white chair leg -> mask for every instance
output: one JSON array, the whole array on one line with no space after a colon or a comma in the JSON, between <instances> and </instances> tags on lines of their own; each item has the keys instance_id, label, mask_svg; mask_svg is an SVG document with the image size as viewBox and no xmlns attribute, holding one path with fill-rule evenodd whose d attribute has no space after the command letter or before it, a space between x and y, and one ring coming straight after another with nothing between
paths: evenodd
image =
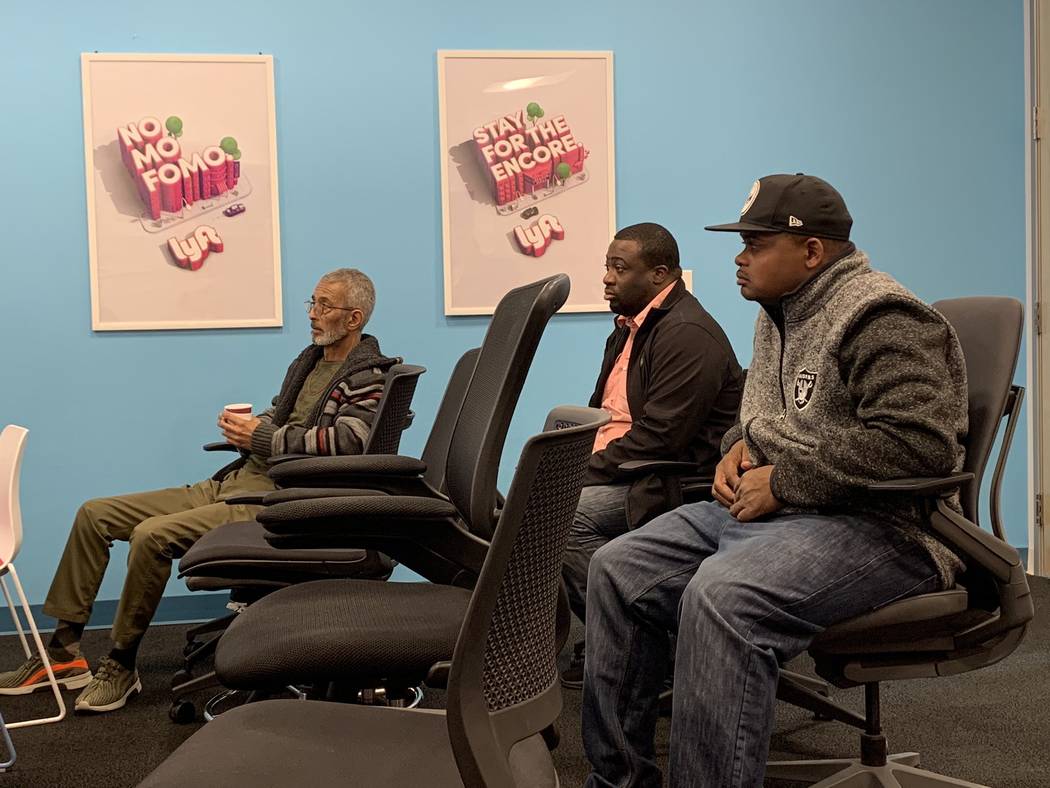
<instances>
[{"instance_id":1,"label":"white chair leg","mask_svg":"<svg viewBox=\"0 0 1050 788\"><path fill-rule=\"evenodd\" d=\"M0 717L0 735L2 735L8 758L6 761L0 762L0 773L7 771L15 763L17 756L14 745L11 739L6 726L1 715Z\"/></svg>"},{"instance_id":2,"label":"white chair leg","mask_svg":"<svg viewBox=\"0 0 1050 788\"><path fill-rule=\"evenodd\" d=\"M17 608L11 598L6 582L6 569L0 576L0 585L19 638L26 658L31 657L31 652L26 639L21 623L21 619L17 612Z\"/></svg>"},{"instance_id":3,"label":"white chair leg","mask_svg":"<svg viewBox=\"0 0 1050 788\"><path fill-rule=\"evenodd\" d=\"M47 652L44 646L37 628L27 599L13 564L8 564L7 569L10 574L29 626L35 646L47 673L50 686L58 705L59 713L55 716L6 724L8 730L61 721L66 716L66 707L58 684L53 672Z\"/></svg>"}]
</instances>

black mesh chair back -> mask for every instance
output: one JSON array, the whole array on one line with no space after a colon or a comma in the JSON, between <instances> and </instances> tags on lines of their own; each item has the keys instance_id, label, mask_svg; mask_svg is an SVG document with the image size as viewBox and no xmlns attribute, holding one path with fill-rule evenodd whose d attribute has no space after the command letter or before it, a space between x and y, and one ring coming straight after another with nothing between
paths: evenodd
<instances>
[{"instance_id":1,"label":"black mesh chair back","mask_svg":"<svg viewBox=\"0 0 1050 788\"><path fill-rule=\"evenodd\" d=\"M597 429L609 419L602 409L578 408L573 419L578 425L539 433L526 443L456 645L449 680L447 707L449 735L464 785L508 786L530 784L512 776L509 752L514 745L546 728L557 718L562 704L556 668L555 617L562 561Z\"/></svg>"},{"instance_id":2,"label":"black mesh chair back","mask_svg":"<svg viewBox=\"0 0 1050 788\"><path fill-rule=\"evenodd\" d=\"M451 438L463 404L463 400L474 371L481 348L475 348L465 352L457 362L452 372L444 394L436 413L432 428L420 457L427 467L422 478L433 488L443 492L445 488L445 470Z\"/></svg>"},{"instance_id":3,"label":"black mesh chair back","mask_svg":"<svg viewBox=\"0 0 1050 788\"><path fill-rule=\"evenodd\" d=\"M1011 387L1023 332L1023 306L1015 299L1003 297L966 297L939 301L932 304L948 321L956 332L966 361L969 398L969 429L966 444L966 456L963 470L974 474L975 480L962 488L960 495L964 515L972 522L980 523L978 507L981 481L1012 392Z\"/></svg>"},{"instance_id":4,"label":"black mesh chair back","mask_svg":"<svg viewBox=\"0 0 1050 788\"><path fill-rule=\"evenodd\" d=\"M569 277L560 274L511 290L500 300L487 330L450 444L445 477L448 495L475 534L484 539L491 539L497 516L497 478L501 455L511 419L528 371L547 322L564 303L569 293Z\"/></svg>"},{"instance_id":5,"label":"black mesh chair back","mask_svg":"<svg viewBox=\"0 0 1050 788\"><path fill-rule=\"evenodd\" d=\"M384 389L374 418L373 424L362 450L362 454L396 454L404 431L408 425L411 404L420 375L425 371L425 367L403 364L399 364L392 367L387 371Z\"/></svg>"}]
</instances>

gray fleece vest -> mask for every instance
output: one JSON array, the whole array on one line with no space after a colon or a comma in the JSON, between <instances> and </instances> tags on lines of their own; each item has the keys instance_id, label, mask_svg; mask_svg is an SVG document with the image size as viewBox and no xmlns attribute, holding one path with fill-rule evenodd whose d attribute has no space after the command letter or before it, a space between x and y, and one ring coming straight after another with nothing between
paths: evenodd
<instances>
[{"instance_id":1,"label":"gray fleece vest","mask_svg":"<svg viewBox=\"0 0 1050 788\"><path fill-rule=\"evenodd\" d=\"M777 456L787 451L803 457L817 446L817 441L835 441L837 433L847 440L847 430L862 425L839 367L843 338L871 307L882 304L922 312L948 327L950 339L947 358L950 379L944 382L960 406L956 410L963 422L944 425L945 433L966 434L966 391L965 362L955 334L944 318L888 275L871 269L867 256L858 250L837 262L783 301L784 341L772 317L760 309L754 336L754 352L742 400L740 421L744 439L754 462L777 465ZM869 480L852 477L834 480L857 490L831 506L794 506L783 513L806 511L825 514L839 511L870 515L904 531L911 538L918 540L934 558L946 588L961 565L959 559L924 527L925 518L919 506L907 497L870 495L857 485L888 478L892 473L871 466ZM790 480L794 500L826 501L828 496L812 486L821 484L819 479L797 478ZM964 449L959 444L954 471L962 468ZM835 468L824 469L827 478L834 478Z\"/></svg>"}]
</instances>

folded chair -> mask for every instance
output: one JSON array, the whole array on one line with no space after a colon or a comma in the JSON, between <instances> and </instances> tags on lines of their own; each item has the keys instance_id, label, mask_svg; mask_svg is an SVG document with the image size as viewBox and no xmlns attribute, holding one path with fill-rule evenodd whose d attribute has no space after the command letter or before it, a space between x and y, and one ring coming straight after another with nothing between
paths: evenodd
<instances>
[{"instance_id":1,"label":"folded chair","mask_svg":"<svg viewBox=\"0 0 1050 788\"><path fill-rule=\"evenodd\" d=\"M871 485L868 489L890 495L912 495L924 500L930 530L961 557L967 566L953 589L910 597L827 629L814 640L809 649L819 675L838 687L865 686L865 714L861 717L781 675L778 697L861 729L861 758L817 761L773 762L767 765L767 777L802 781L825 788L970 786L976 784L920 770L918 753L887 755L886 737L881 731L879 688L882 681L947 676L988 666L1006 657L1019 645L1034 611L1025 572L1016 550L1005 542L998 509L1001 478L1023 396L1023 388L1011 385L1023 329L1022 304L1011 298L974 297L941 301L933 304L956 329L967 363L970 420L963 471L945 478L900 479ZM980 483L1003 418L1006 423L991 486L990 512L993 534L977 526ZM961 492L962 515L950 508L946 501L957 488Z\"/></svg>"},{"instance_id":2,"label":"folded chair","mask_svg":"<svg viewBox=\"0 0 1050 788\"><path fill-rule=\"evenodd\" d=\"M4 737L7 730L60 721L65 717L66 707L27 599L13 562L19 551L22 543L22 526L19 489L21 465L28 429L15 425L7 425L0 434L0 587L8 607L26 658L33 656L26 638L17 609L7 586L7 575L11 578L28 624L37 654L41 660L58 707L58 714L48 717L10 723L3 727Z\"/></svg>"},{"instance_id":3,"label":"folded chair","mask_svg":"<svg viewBox=\"0 0 1050 788\"><path fill-rule=\"evenodd\" d=\"M368 786L491 786L495 788L558 786L552 758L539 732L556 720L562 705L555 663L554 622L560 569L588 458L598 427L609 418L602 411L592 411L593 419L581 426L545 432L530 439L523 451L497 529L472 592L451 586L431 586L430 593L465 611L454 650L445 710L400 709L321 702L270 700L231 709L194 734L140 785L150 788L165 786L265 786L350 784ZM392 595L420 584L374 584ZM325 581L306 585L327 586L361 581ZM296 591L305 585L276 592L274 596Z\"/></svg>"},{"instance_id":4,"label":"folded chair","mask_svg":"<svg viewBox=\"0 0 1050 788\"><path fill-rule=\"evenodd\" d=\"M568 296L569 278L562 274L511 290L500 302L492 318L449 439L444 477L448 495L430 485L423 476L428 466L415 458L396 456L364 456L302 459L284 463L270 471L276 482L284 486L298 483L307 487L279 490L264 497L263 503L280 514L282 502L304 498L303 503L315 504L324 518L324 499L354 501L347 512L336 515L340 520L339 532L359 533L358 520L372 524L400 516L410 518L422 511L426 523L436 516L450 530L448 547L432 550L425 540L443 534L441 527L428 528L422 544L414 539L411 522L380 528L377 534L364 533L361 539L334 540L324 533L315 538L285 540L267 553L274 562L291 550L375 549L393 557L430 580L449 583L458 578L471 585L483 561L487 543L462 526L460 512L471 513L472 528L491 536L500 498L496 488L498 462L518 397L546 324ZM202 677L173 688L173 693L184 693L210 685L212 677ZM353 488L369 488L393 495L350 496L362 490ZM441 424L438 440L444 442L447 421ZM332 491L332 487L351 488Z\"/></svg>"},{"instance_id":5,"label":"folded chair","mask_svg":"<svg viewBox=\"0 0 1050 788\"><path fill-rule=\"evenodd\" d=\"M264 539L265 530L256 521L231 524L209 532L190 548L179 562L179 577L184 579L191 590L220 590L243 589L259 592L313 579L348 576L386 578L390 568L387 562L368 571L375 562L367 560L368 551L357 549L290 551L280 551L270 546ZM436 490L442 489L449 440L480 350L472 349L464 354L454 368L421 457L425 470L419 477L424 484ZM371 440L364 454L343 459L357 460L366 467L396 452L397 444L383 442L381 451L372 451ZM346 487L354 478L352 471L345 471L328 484L332 487ZM281 472L276 465L273 471L280 488ZM262 504L266 495L259 495L256 502ZM367 478L361 478L361 486L367 488ZM338 488L328 494L339 494Z\"/></svg>"},{"instance_id":6,"label":"folded chair","mask_svg":"<svg viewBox=\"0 0 1050 788\"><path fill-rule=\"evenodd\" d=\"M208 533L190 548L180 562L180 576L199 575L199 582L187 582L191 590L216 590L249 589L241 598L232 594L230 607L236 609L269 590L304 578L313 579L335 572L335 566L345 575L386 578L393 568L389 559L370 550L344 551L339 555L326 555L327 561L288 555L283 563L283 575L278 569L270 568L271 580L250 585L238 581L247 570L250 575L259 575L266 560L254 548L261 538L252 539L259 527L254 521L227 524ZM396 453L404 430L411 422L411 404L418 381L425 368L420 366L399 364L390 368L385 375L384 388L362 453ZM181 697L183 686L192 679L191 672L193 665L213 653L218 634L228 626L234 613L187 630L183 668L173 676L174 702L169 712L173 720L189 722L195 717L195 707ZM227 503L259 503L263 494L245 494L228 499ZM279 455L268 459L272 466L308 455ZM204 446L206 451L237 450L230 444L215 443ZM215 474L221 479L228 466ZM199 639L209 633L210 639Z\"/></svg>"},{"instance_id":7,"label":"folded chair","mask_svg":"<svg viewBox=\"0 0 1050 788\"><path fill-rule=\"evenodd\" d=\"M373 583L351 580L302 584L273 593L246 610L223 636L216 652L216 675L225 686L238 690L274 691L289 685L311 685L311 696L352 701L378 687L396 697L403 688L426 684L431 687L445 687L448 668L470 590L423 583ZM327 505L327 518L335 518L340 503L355 508L368 499L346 498L285 503L269 507L259 517L267 528L296 524L318 526L317 519L304 520L295 512L295 506L313 510ZM603 411L562 405L552 410L545 421L545 431L585 426L602 417ZM386 524L392 529L418 526L439 532L445 528L442 517L418 515L415 524L404 515ZM356 516L347 519L347 541L354 541L353 532L373 524ZM427 507L426 499L401 501L402 510ZM451 525L470 531L470 524L464 519ZM556 626L556 638L559 649L565 635ZM488 540L478 543L487 551Z\"/></svg>"}]
</instances>

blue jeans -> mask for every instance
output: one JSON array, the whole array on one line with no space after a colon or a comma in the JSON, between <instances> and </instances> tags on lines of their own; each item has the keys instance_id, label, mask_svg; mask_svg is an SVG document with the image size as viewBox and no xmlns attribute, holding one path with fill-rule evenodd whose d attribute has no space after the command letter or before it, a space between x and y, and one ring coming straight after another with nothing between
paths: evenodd
<instances>
[{"instance_id":1,"label":"blue jeans","mask_svg":"<svg viewBox=\"0 0 1050 788\"><path fill-rule=\"evenodd\" d=\"M718 503L687 504L598 549L591 562L588 582L582 740L593 769L586 786L660 786L661 776L653 751L658 697L670 657L669 631L677 631L669 765L669 785L722 788L762 786L773 720L779 665L802 652L824 628L906 596L940 590L937 569L925 549L872 519L845 516L785 515L741 524Z\"/></svg>"},{"instance_id":2,"label":"blue jeans","mask_svg":"<svg viewBox=\"0 0 1050 788\"><path fill-rule=\"evenodd\" d=\"M583 488L570 532L566 555L563 563L562 576L566 586L570 607L574 613L581 621L585 621L586 590L589 564L594 553L612 539L627 533L626 497L631 485L625 484L590 485Z\"/></svg>"}]
</instances>

